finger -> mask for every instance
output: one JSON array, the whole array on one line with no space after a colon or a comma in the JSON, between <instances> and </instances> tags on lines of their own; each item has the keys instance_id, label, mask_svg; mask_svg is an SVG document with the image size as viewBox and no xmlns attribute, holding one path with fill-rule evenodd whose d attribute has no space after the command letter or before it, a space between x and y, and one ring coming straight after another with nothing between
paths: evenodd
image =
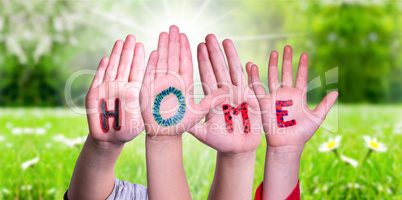
<instances>
[{"instance_id":1,"label":"finger","mask_svg":"<svg viewBox=\"0 0 402 200\"><path fill-rule=\"evenodd\" d=\"M332 91L324 97L324 98L319 104L313 111L316 116L321 119L325 119L326 116L331 108L335 102L338 96L338 92L336 91Z\"/></svg>"},{"instance_id":2,"label":"finger","mask_svg":"<svg viewBox=\"0 0 402 200\"><path fill-rule=\"evenodd\" d=\"M129 76L130 74L130 70L133 59L134 51L135 47L136 39L133 35L128 35L126 38L121 55L120 61L118 69L117 78L115 79L123 81L128 81Z\"/></svg>"},{"instance_id":3,"label":"finger","mask_svg":"<svg viewBox=\"0 0 402 200\"><path fill-rule=\"evenodd\" d=\"M252 65L250 69L251 71L251 78L252 84L251 82L254 91L257 96L257 98L262 95L266 95L265 89L262 86L262 84L260 80L259 75L258 67L256 65Z\"/></svg>"},{"instance_id":4,"label":"finger","mask_svg":"<svg viewBox=\"0 0 402 200\"><path fill-rule=\"evenodd\" d=\"M103 83L103 81L105 73L109 60L109 58L107 57L103 57L100 62L98 66L98 68L96 72L92 83L90 89L95 88L99 86L99 85Z\"/></svg>"},{"instance_id":5,"label":"finger","mask_svg":"<svg viewBox=\"0 0 402 200\"><path fill-rule=\"evenodd\" d=\"M120 58L122 51L122 47L123 49L124 42L120 40L117 40L112 50L111 54L104 79L106 81L110 81L115 80L117 73L117 69L119 64Z\"/></svg>"},{"instance_id":6,"label":"finger","mask_svg":"<svg viewBox=\"0 0 402 200\"><path fill-rule=\"evenodd\" d=\"M206 44L208 52L213 68L217 81L218 85L222 83L231 83L230 79L230 75L222 52L218 42L216 38L213 34L211 34L206 37Z\"/></svg>"},{"instance_id":7,"label":"finger","mask_svg":"<svg viewBox=\"0 0 402 200\"><path fill-rule=\"evenodd\" d=\"M135 81L142 82L144 77L145 59L145 52L144 47L142 43L137 43L135 46L134 58L131 65L131 68L129 80L130 82Z\"/></svg>"},{"instance_id":8,"label":"finger","mask_svg":"<svg viewBox=\"0 0 402 200\"><path fill-rule=\"evenodd\" d=\"M168 33L164 32L163 32L159 35L158 48L158 54L159 56L156 68L158 71L156 74L156 77L163 75L167 73L167 68L168 50L168 43L169 37Z\"/></svg>"},{"instance_id":9,"label":"finger","mask_svg":"<svg viewBox=\"0 0 402 200\"><path fill-rule=\"evenodd\" d=\"M179 63L180 69L179 68L180 74L184 79L187 85L188 85L192 84L193 80L193 70L192 55L189 42L187 36L184 34L182 33L179 35L180 39L180 65Z\"/></svg>"},{"instance_id":10,"label":"finger","mask_svg":"<svg viewBox=\"0 0 402 200\"><path fill-rule=\"evenodd\" d=\"M237 53L234 45L232 41L228 39L227 39L223 41L223 47L225 52L229 67L229 70L231 78L233 84L237 86L244 85L246 84L245 77L242 66Z\"/></svg>"},{"instance_id":11,"label":"finger","mask_svg":"<svg viewBox=\"0 0 402 200\"><path fill-rule=\"evenodd\" d=\"M147 67L144 76L144 85L149 86L150 83L155 79L156 75L155 73L156 67L158 60L159 55L158 51L152 51L149 57Z\"/></svg>"},{"instance_id":12,"label":"finger","mask_svg":"<svg viewBox=\"0 0 402 200\"><path fill-rule=\"evenodd\" d=\"M199 69L200 76L201 78L202 86L204 93L204 94L208 95L212 92L211 91L217 88L216 79L209 57L207 47L205 43L201 43L198 45L197 52L197 57Z\"/></svg>"},{"instance_id":13,"label":"finger","mask_svg":"<svg viewBox=\"0 0 402 200\"><path fill-rule=\"evenodd\" d=\"M298 88L303 89L307 86L308 78L308 56L306 53L302 53L301 57L300 58L299 65L296 78L296 82L295 87Z\"/></svg>"},{"instance_id":14,"label":"finger","mask_svg":"<svg viewBox=\"0 0 402 200\"><path fill-rule=\"evenodd\" d=\"M248 86L252 89L252 85L251 82L252 84L251 73L251 66L254 65L252 62L248 62L246 65L246 69L248 82Z\"/></svg>"},{"instance_id":15,"label":"finger","mask_svg":"<svg viewBox=\"0 0 402 200\"><path fill-rule=\"evenodd\" d=\"M173 25L173 26L170 27L169 34L168 53L168 70L174 72L178 73L179 72L179 68L180 50L180 40L179 31L178 27Z\"/></svg>"},{"instance_id":16,"label":"finger","mask_svg":"<svg viewBox=\"0 0 402 200\"><path fill-rule=\"evenodd\" d=\"M292 49L288 44L284 49L283 59L282 68L282 76L281 83L282 81L282 86L293 87L293 83L292 64Z\"/></svg>"},{"instance_id":17,"label":"finger","mask_svg":"<svg viewBox=\"0 0 402 200\"><path fill-rule=\"evenodd\" d=\"M272 93L278 88L279 88L278 73L278 53L277 51L273 51L272 53L271 51L268 67L268 78L269 92Z\"/></svg>"}]
</instances>

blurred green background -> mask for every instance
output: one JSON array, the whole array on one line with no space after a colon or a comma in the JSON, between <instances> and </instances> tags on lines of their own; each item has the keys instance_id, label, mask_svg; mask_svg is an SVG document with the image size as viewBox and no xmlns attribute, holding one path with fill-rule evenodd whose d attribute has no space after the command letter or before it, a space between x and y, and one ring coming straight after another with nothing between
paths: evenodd
<instances>
[{"instance_id":1,"label":"blurred green background","mask_svg":"<svg viewBox=\"0 0 402 200\"><path fill-rule=\"evenodd\" d=\"M68 186L75 161L79 154L83 137L88 133L85 115L82 111L86 94L100 59L109 55L114 42L118 39L124 39L127 34L134 34L145 46L147 55L156 48L158 35L174 23L189 36L196 70L196 46L210 33L214 33L221 42L225 37L233 40L243 65L250 60L259 66L262 81L267 82L267 65L270 51L276 50L281 54L285 45L291 45L294 51L293 66L296 71L300 54L305 51L309 56L309 83L308 101L313 105L320 101L329 90L339 90L339 100L324 125L306 146L303 156L300 179L303 199L402 199L402 187L400 183L402 154L402 120L401 116L402 88L402 1L360 0L294 1L256 0L252 1L228 0L217 1L211 0L133 1L66 1L0 0L0 199L59 199ZM194 199L206 199L213 176L215 152L188 136L184 145L186 171ZM127 146L119 160L116 173L118 178L146 185L146 176L143 141L142 136ZM317 147L335 136L342 136L338 154L346 154L359 162L357 167L346 166L336 154L319 152ZM369 151L364 144L363 135L375 137L387 146L386 153L374 152L365 159ZM264 138L258 150L254 189L262 180L265 145ZM34 158L40 158L26 169L20 167L24 162ZM194 73L195 80L199 80L198 69ZM205 161L203 165L194 165L201 160Z\"/></svg>"}]
</instances>

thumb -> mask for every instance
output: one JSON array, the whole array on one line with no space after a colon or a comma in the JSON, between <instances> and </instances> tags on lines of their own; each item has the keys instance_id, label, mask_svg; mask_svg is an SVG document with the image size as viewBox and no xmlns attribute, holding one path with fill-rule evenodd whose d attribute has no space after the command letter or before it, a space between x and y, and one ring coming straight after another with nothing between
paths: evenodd
<instances>
[{"instance_id":1,"label":"thumb","mask_svg":"<svg viewBox=\"0 0 402 200\"><path fill-rule=\"evenodd\" d=\"M313 111L314 115L321 119L325 119L325 118L329 111L332 107L336 100L338 96L338 92L336 91L332 91L324 97L324 98L319 104Z\"/></svg>"}]
</instances>

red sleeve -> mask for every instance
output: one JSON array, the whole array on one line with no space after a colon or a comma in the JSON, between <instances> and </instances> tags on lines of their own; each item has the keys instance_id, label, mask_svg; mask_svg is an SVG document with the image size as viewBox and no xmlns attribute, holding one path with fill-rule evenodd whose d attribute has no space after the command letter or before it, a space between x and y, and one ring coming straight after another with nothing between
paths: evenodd
<instances>
[{"instance_id":1,"label":"red sleeve","mask_svg":"<svg viewBox=\"0 0 402 200\"><path fill-rule=\"evenodd\" d=\"M300 195L299 180L296 186L292 192L287 198L286 200L300 200ZM255 199L253 200L262 200L263 198L262 187L263 189L263 181L257 189L255 195Z\"/></svg>"}]
</instances>

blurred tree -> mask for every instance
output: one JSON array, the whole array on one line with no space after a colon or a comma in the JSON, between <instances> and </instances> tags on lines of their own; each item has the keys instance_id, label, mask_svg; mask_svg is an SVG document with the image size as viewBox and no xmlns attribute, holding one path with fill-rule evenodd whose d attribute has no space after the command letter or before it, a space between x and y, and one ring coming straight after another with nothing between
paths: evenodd
<instances>
[{"instance_id":1,"label":"blurred tree","mask_svg":"<svg viewBox=\"0 0 402 200\"><path fill-rule=\"evenodd\" d=\"M396 33L395 37L392 42L391 46L392 52L392 60L391 58L392 66L392 72L390 78L391 85L390 86L390 102L402 102L402 2L399 1L388 5L389 9L396 11L396 12L393 16L396 28Z\"/></svg>"},{"instance_id":2,"label":"blurred tree","mask_svg":"<svg viewBox=\"0 0 402 200\"><path fill-rule=\"evenodd\" d=\"M397 1L374 3L350 0L346 1L183 1L179 0L162 3L148 0L115 2L111 1L98 2L94 0L74 2L68 1L0 0L0 106L55 106L66 105L64 94L64 87L68 78L74 71L84 68L95 69L100 58L108 54L114 40L123 38L127 33L132 33L147 46L147 51L155 47L157 34L172 23L184 21L193 17L203 19L200 24L196 19L194 27L203 32L210 32L233 39L243 62L252 61L259 65L262 81L266 82L267 64L270 51L277 50L281 55L284 45L288 44L294 46L294 61L298 61L301 52L307 52L310 57L310 67L309 80L321 77L321 85L307 93L309 100L318 101L326 94L327 90L337 88L341 93L340 100L344 102L402 102L402 44L401 12L402 3ZM73 82L71 94L75 103L82 105L91 78L81 77ZM181 15L180 19L175 19L185 10L200 16ZM338 66L339 72L325 73ZM327 79L334 79L335 84L327 84ZM212 24L216 24L221 29L212 28ZM294 62L294 71L298 63ZM146 44L153 44L150 49Z\"/></svg>"},{"instance_id":3,"label":"blurred tree","mask_svg":"<svg viewBox=\"0 0 402 200\"><path fill-rule=\"evenodd\" d=\"M84 21L80 22L84 12L78 13L79 10L70 1L25 1L21 0L11 1L0 1L0 53L0 106L51 106L64 104L64 89L65 81L73 69L70 65L72 60L78 53L86 50L85 45L78 42L85 36Z\"/></svg>"},{"instance_id":4,"label":"blurred tree","mask_svg":"<svg viewBox=\"0 0 402 200\"><path fill-rule=\"evenodd\" d=\"M339 67L339 82L340 100L344 102L385 102L390 100L391 89L390 87L391 81L390 77L392 72L396 70L392 59L395 53L393 49L393 44L397 38L397 31L395 17L398 13L393 2L381 4L364 3L351 1L345 2L338 4L322 4L316 3L312 4L308 12L312 19L310 26L311 33L310 36L312 54L311 65L315 71L322 75L329 70L337 66ZM315 95L316 100L321 98L325 90L316 92L322 95ZM402 81L398 81L400 85Z\"/></svg>"},{"instance_id":5,"label":"blurred tree","mask_svg":"<svg viewBox=\"0 0 402 200\"><path fill-rule=\"evenodd\" d=\"M244 28L244 24L248 24L248 28L243 32L247 34L261 36L260 42L256 44L251 48L239 48L240 55L244 54L259 61L264 59L264 64L259 63L262 80L266 81L266 63L270 51L275 50L281 53L283 46L288 44L294 47L294 61L298 60L301 52L308 52L310 59L310 68L309 77L310 81L319 77L319 81L312 84L308 93L308 99L313 102L318 102L324 97L328 90L337 89L340 93L340 102L393 102L402 101L402 76L401 39L401 11L402 3L393 1L335 1L303 1L299 2L291 1L252 1L244 7L247 12L237 16L240 23L234 24L239 30ZM294 62L294 70L297 70L297 62Z\"/></svg>"}]
</instances>

